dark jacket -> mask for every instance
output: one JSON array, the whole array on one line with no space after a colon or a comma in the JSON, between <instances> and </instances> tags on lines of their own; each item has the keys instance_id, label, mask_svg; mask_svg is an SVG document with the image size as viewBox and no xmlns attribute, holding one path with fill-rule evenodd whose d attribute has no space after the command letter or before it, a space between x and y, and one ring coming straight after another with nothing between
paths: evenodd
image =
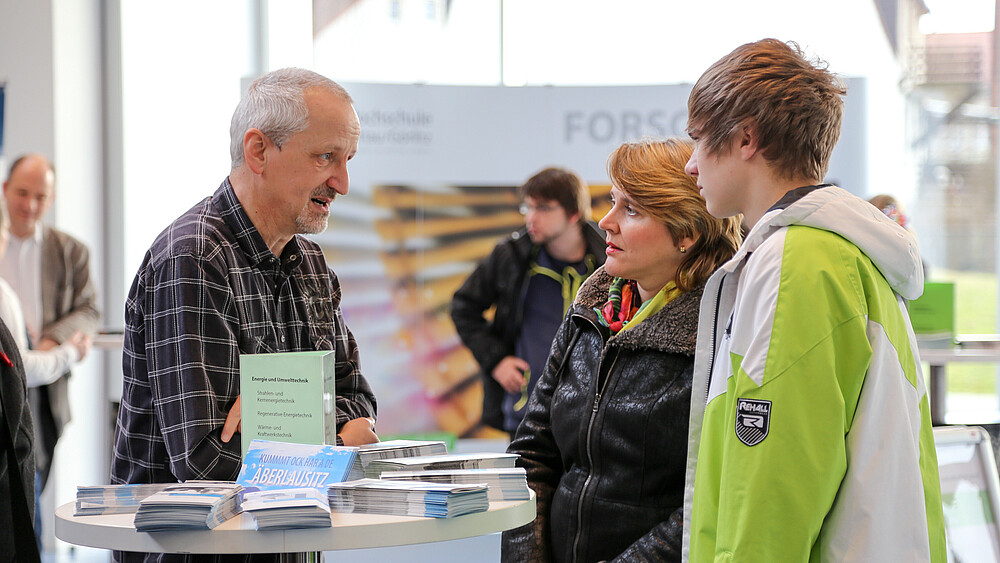
<instances>
[{"instance_id":1,"label":"dark jacket","mask_svg":"<svg viewBox=\"0 0 1000 563\"><path fill-rule=\"evenodd\" d=\"M504 393L503 388L492 378L492 371L503 358L514 354L516 342L520 332L524 294L527 287L528 269L537 249L523 228L498 243L488 257L480 263L455 294L451 303L451 316L462 342L469 348L480 367L484 386L483 411L482 422L499 429L503 428L502 400ZM594 256L596 265L602 265L606 258L604 236L593 224L589 223L583 228L588 253ZM486 320L482 314L495 305L496 309L492 322Z\"/></svg>"},{"instance_id":2,"label":"dark jacket","mask_svg":"<svg viewBox=\"0 0 1000 563\"><path fill-rule=\"evenodd\" d=\"M33 451L33 427L27 400L26 382L22 362L13 338L4 324L0 321L0 348L6 357L6 361L0 357L0 392L2 396L2 419L0 423L0 561L27 561L38 560L35 553L19 553L16 548L15 531L16 495L23 495L21 509L27 512L27 520L22 513L22 534L31 534L30 543L36 542L30 528L34 518L34 479L35 465ZM23 493L11 489L11 461L19 466ZM11 460L7 453L9 436L13 436L13 447L16 460Z\"/></svg>"},{"instance_id":3,"label":"dark jacket","mask_svg":"<svg viewBox=\"0 0 1000 563\"><path fill-rule=\"evenodd\" d=\"M511 562L542 561L671 561L680 559L688 416L701 286L680 296L637 325L609 338L609 329L600 325L592 308L604 305L612 278L601 268L584 284L557 335L548 363L527 405L527 413L508 451L520 454L519 465L526 468L529 484L536 494L537 516L533 523L503 534L502 560Z\"/></svg>"}]
</instances>

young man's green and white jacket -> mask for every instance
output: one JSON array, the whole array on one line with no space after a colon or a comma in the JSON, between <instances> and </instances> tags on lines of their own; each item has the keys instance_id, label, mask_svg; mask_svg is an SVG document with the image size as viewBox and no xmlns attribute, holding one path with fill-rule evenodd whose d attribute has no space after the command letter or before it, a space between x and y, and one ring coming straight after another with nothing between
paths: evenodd
<instances>
[{"instance_id":1,"label":"young man's green and white jacket","mask_svg":"<svg viewBox=\"0 0 1000 563\"><path fill-rule=\"evenodd\" d=\"M702 299L693 385L685 508L685 553L692 562L747 561L946 561L940 486L928 402L915 341L904 301L921 295L924 273L914 237L866 202L837 187L826 185L793 190L755 224L738 253L709 279Z\"/></svg>"}]
</instances>

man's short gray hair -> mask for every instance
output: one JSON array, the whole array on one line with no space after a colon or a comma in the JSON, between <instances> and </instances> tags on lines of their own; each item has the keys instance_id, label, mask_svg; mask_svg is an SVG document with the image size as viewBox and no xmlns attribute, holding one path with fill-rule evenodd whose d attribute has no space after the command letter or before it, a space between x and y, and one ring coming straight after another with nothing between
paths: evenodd
<instances>
[{"instance_id":1,"label":"man's short gray hair","mask_svg":"<svg viewBox=\"0 0 1000 563\"><path fill-rule=\"evenodd\" d=\"M291 136L306 129L308 125L308 110L303 93L310 88L324 88L353 104L352 98L344 88L332 80L315 72L299 68L285 68L273 71L255 80L239 103L233 115L230 130L232 167L236 168L244 162L243 139L246 131L252 128L258 129L279 147Z\"/></svg>"}]
</instances>

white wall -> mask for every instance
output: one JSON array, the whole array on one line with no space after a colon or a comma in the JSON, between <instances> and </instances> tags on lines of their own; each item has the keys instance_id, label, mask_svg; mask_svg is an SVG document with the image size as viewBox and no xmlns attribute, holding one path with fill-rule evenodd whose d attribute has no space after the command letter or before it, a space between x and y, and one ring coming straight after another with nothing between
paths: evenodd
<instances>
[{"instance_id":1,"label":"white wall","mask_svg":"<svg viewBox=\"0 0 1000 563\"><path fill-rule=\"evenodd\" d=\"M55 151L53 101L53 50L52 5L49 1L23 2L16 0L0 0L0 81L6 82L4 141L5 162L0 177L6 177L9 164L14 157L24 152L40 152L52 157Z\"/></svg>"},{"instance_id":2,"label":"white wall","mask_svg":"<svg viewBox=\"0 0 1000 563\"><path fill-rule=\"evenodd\" d=\"M272 69L287 66L312 67L311 0L224 2L197 0L178 0L170 3L122 2L122 99L124 115L124 227L127 234L124 247L124 278L129 285L151 242L173 219L216 190L230 171L229 127L232 114L242 94L242 82ZM254 52L258 40L264 45L265 56L258 62ZM256 36L258 11L262 14L260 36Z\"/></svg>"},{"instance_id":3,"label":"white wall","mask_svg":"<svg viewBox=\"0 0 1000 563\"><path fill-rule=\"evenodd\" d=\"M170 222L201 199L211 195L229 172L229 124L232 112L240 97L240 79L248 73L246 47L247 22L244 3L179 0L171 3L121 2L123 103L124 225L127 235L124 248L124 277L130 283L150 243Z\"/></svg>"}]
</instances>

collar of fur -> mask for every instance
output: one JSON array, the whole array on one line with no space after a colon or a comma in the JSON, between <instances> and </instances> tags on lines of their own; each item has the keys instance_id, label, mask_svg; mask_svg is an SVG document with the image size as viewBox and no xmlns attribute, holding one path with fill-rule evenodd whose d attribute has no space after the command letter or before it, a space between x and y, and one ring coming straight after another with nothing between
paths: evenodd
<instances>
[{"instance_id":1,"label":"collar of fur","mask_svg":"<svg viewBox=\"0 0 1000 563\"><path fill-rule=\"evenodd\" d=\"M700 301L704 285L703 284L681 295L635 327L629 328L610 338L609 343L628 349L653 349L661 352L694 355L696 341ZM596 321L597 314L592 309L602 307L608 298L608 293L612 279L602 265L584 283L579 290L574 305L578 312Z\"/></svg>"}]
</instances>

